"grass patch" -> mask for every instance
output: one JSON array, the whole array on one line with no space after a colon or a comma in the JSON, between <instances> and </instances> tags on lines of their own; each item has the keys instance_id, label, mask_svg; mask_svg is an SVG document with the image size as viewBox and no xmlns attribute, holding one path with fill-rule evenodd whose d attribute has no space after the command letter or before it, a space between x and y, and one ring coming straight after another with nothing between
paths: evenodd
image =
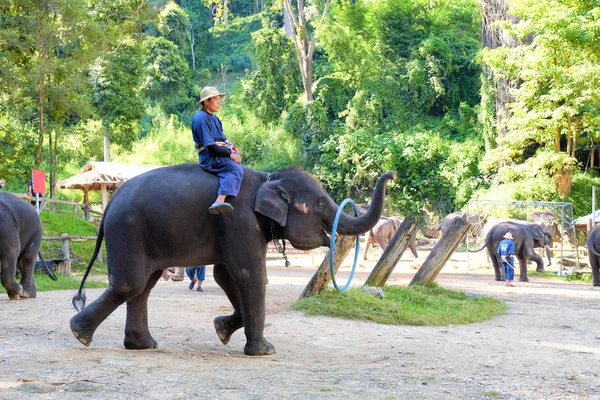
<instances>
[{"instance_id":1,"label":"grass patch","mask_svg":"<svg viewBox=\"0 0 600 400\"><path fill-rule=\"evenodd\" d=\"M64 275L57 275L57 281L52 280L48 275L35 273L35 277L36 287L38 292L62 290L78 290L81 281L81 277L76 278L63 276ZM85 283L85 289L98 288L108 288L108 282L92 280L88 279ZM6 294L6 290L0 285L0 293ZM21 277L17 277L17 281L19 281Z\"/></svg>"},{"instance_id":2,"label":"grass patch","mask_svg":"<svg viewBox=\"0 0 600 400\"><path fill-rule=\"evenodd\" d=\"M328 289L317 295L305 299L301 299L292 304L292 309L305 311L308 315L325 315L349 319L367 320L384 324L399 325L438 326L454 324L467 324L487 320L496 316L505 314L507 307L504 302L485 296L470 296L463 292L445 289L436 284L430 285L417 285L405 288L401 287L389 286L384 288L385 295L383 299L364 293L360 287L343 292L339 292L334 289Z\"/></svg>"},{"instance_id":3,"label":"grass patch","mask_svg":"<svg viewBox=\"0 0 600 400\"><path fill-rule=\"evenodd\" d=\"M528 276L533 276L541 278L556 279L564 281L571 282L592 283L592 273L575 273L563 276L559 276L556 272L545 272L541 273L534 270L528 270Z\"/></svg>"}]
</instances>

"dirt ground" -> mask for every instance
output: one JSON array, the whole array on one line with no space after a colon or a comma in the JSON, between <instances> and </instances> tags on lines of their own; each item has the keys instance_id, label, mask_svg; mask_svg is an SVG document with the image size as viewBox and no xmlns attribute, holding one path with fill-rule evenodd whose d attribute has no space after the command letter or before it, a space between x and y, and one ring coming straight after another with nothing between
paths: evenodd
<instances>
[{"instance_id":1,"label":"dirt ground","mask_svg":"<svg viewBox=\"0 0 600 400\"><path fill-rule=\"evenodd\" d=\"M212 324L214 317L232 312L228 300L212 278L212 266L208 267L204 293L188 290L188 282L159 282L150 297L149 328L160 346L156 350L128 351L123 348L125 309L123 305L100 326L89 349L80 344L69 331L69 320L75 313L70 301L76 291L41 292L37 299L13 301L1 298L0 343L0 399L30 398L37 399L438 399L561 399L600 398L600 292L589 285L531 277L528 283L515 282L516 287L508 288L501 282L494 282L492 268L474 268L478 261L464 259L464 254L455 253L436 280L443 287L475 294L489 295L508 302L508 314L484 322L466 325L436 327L390 326L367 322L308 316L288 308L296 300L322 260L322 251L313 256L291 256L292 267L284 268L281 258L273 256L268 261L267 313L265 335L278 351L273 356L249 357L243 354L245 339L243 331L236 332L227 346L220 344ZM406 253L387 284L407 285L426 254L415 260ZM373 260L359 264L352 286L363 284L374 264ZM88 289L88 303L100 295L104 289ZM342 285L350 268L344 267L337 276Z\"/></svg>"}]
</instances>

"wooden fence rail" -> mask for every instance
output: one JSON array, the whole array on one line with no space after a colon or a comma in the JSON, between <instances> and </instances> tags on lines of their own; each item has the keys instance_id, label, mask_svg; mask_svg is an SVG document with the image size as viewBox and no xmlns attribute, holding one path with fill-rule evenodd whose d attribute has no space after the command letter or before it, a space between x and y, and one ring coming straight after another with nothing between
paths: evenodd
<instances>
[{"instance_id":1,"label":"wooden fence rail","mask_svg":"<svg viewBox=\"0 0 600 400\"><path fill-rule=\"evenodd\" d=\"M71 276L71 268L70 245L70 240L78 241L91 240L97 240L97 236L76 236L63 234L60 236L42 236L42 240L50 241L53 240L61 240L62 242L61 254L59 257L51 259L56 263L56 272L63 275L67 276ZM99 262L103 262L102 257L102 251L100 251L97 258Z\"/></svg>"},{"instance_id":2,"label":"wooden fence rail","mask_svg":"<svg viewBox=\"0 0 600 400\"><path fill-rule=\"evenodd\" d=\"M95 214L102 217L102 211L98 211L93 209L88 205L83 204L71 201L61 200L50 198L42 197L39 199L40 203L40 209L42 209L48 204L50 205L50 209L54 209L54 205L57 204L68 205L73 206L73 211L76 215L81 208L83 214L83 218L89 221L91 220L91 214ZM30 201L34 201L37 199L26 194L18 193L10 193L24 200Z\"/></svg>"}]
</instances>

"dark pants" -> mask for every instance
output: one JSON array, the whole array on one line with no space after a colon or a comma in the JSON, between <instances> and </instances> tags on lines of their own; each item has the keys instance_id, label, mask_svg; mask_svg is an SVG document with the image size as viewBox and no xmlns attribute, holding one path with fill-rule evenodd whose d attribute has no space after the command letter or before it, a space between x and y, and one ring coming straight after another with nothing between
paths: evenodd
<instances>
[{"instance_id":1,"label":"dark pants","mask_svg":"<svg viewBox=\"0 0 600 400\"><path fill-rule=\"evenodd\" d=\"M209 167L203 169L218 176L220 185L218 191L218 195L237 196L239 192L244 173L243 169L241 165L228 158L224 158L224 157L213 163L214 164Z\"/></svg>"}]
</instances>

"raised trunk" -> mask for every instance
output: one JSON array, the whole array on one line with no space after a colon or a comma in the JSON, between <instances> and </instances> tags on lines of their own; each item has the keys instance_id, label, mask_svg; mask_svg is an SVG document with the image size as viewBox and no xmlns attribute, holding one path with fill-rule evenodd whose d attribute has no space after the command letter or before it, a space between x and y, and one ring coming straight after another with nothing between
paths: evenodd
<instances>
[{"instance_id":1,"label":"raised trunk","mask_svg":"<svg viewBox=\"0 0 600 400\"><path fill-rule=\"evenodd\" d=\"M388 180L396 178L396 172L387 172L379 178L373 195L371 200L371 204L366 213L359 217L354 217L341 212L336 232L342 235L356 235L369 231L379 220L383 210L385 195L385 189ZM331 232L332 226L328 227ZM337 208L333 210L337 213Z\"/></svg>"}]
</instances>

